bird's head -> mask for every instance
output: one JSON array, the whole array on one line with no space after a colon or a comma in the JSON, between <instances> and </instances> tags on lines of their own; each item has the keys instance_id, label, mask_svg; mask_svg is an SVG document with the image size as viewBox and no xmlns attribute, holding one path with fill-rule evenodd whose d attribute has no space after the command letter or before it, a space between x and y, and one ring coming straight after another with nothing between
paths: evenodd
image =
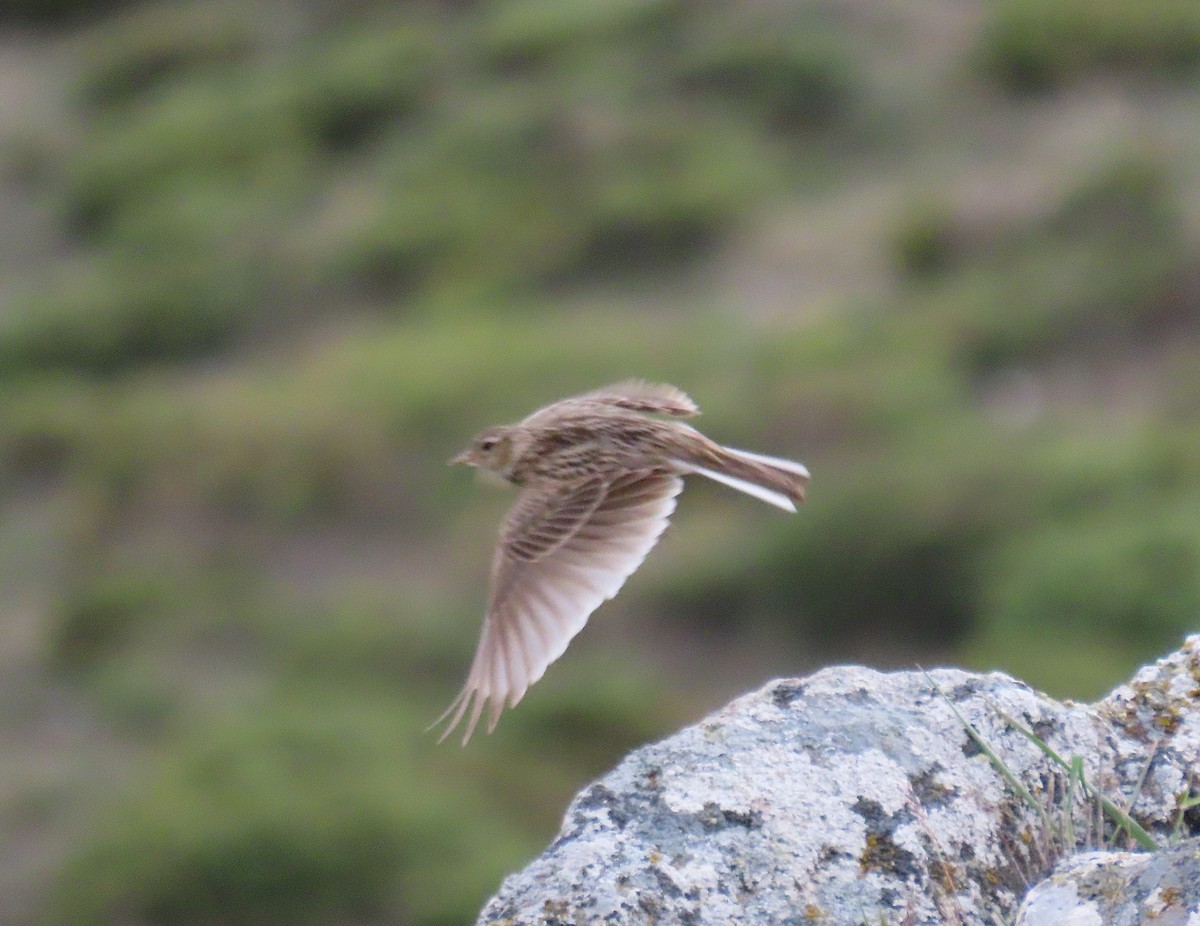
<instances>
[{"instance_id":1,"label":"bird's head","mask_svg":"<svg viewBox=\"0 0 1200 926\"><path fill-rule=\"evenodd\" d=\"M487 429L475 437L468 448L454 457L448 462L452 465L467 465L490 471L506 477L514 461L513 447L514 441L512 426L498 426Z\"/></svg>"}]
</instances>

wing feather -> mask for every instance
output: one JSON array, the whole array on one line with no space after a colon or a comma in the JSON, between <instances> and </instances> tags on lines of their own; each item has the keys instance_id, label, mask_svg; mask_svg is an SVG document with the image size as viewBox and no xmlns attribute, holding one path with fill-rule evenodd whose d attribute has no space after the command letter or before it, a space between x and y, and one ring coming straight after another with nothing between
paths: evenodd
<instances>
[{"instance_id":1,"label":"wing feather","mask_svg":"<svg viewBox=\"0 0 1200 926\"><path fill-rule=\"evenodd\" d=\"M643 380L634 379L615 383L579 397L586 400L598 401L621 408L645 413L666 415L674 417L692 417L699 414L698 406L686 393L673 385L662 383L651 383Z\"/></svg>"},{"instance_id":2,"label":"wing feather","mask_svg":"<svg viewBox=\"0 0 1200 926\"><path fill-rule=\"evenodd\" d=\"M645 414L660 415L679 418L689 418L699 415L699 407L683 390L669 384L648 382L643 380L632 379L612 384L593 391L558 401L529 415L522 423L527 426L535 426L573 411L595 409L598 405Z\"/></svg>"},{"instance_id":3,"label":"wing feather","mask_svg":"<svg viewBox=\"0 0 1200 926\"><path fill-rule=\"evenodd\" d=\"M585 525L605 496L608 481L596 474L577 482L551 488L537 486L523 491L507 516L502 527L497 556L503 555L509 558L536 561L551 553ZM498 559L493 560L493 575L498 567Z\"/></svg>"},{"instance_id":4,"label":"wing feather","mask_svg":"<svg viewBox=\"0 0 1200 926\"><path fill-rule=\"evenodd\" d=\"M602 485L590 509L575 496L541 497L543 505L559 505L588 513L568 535L560 537L536 560L528 557L530 548L515 525L560 523L553 512L538 512L526 494L519 498L506 522L494 561L489 609L466 685L434 727L451 718L442 734L443 741L466 717L465 746L488 704L488 731L493 730L505 705L512 708L560 655L599 605L614 596L664 532L683 484L681 476L661 469L622 474Z\"/></svg>"}]
</instances>

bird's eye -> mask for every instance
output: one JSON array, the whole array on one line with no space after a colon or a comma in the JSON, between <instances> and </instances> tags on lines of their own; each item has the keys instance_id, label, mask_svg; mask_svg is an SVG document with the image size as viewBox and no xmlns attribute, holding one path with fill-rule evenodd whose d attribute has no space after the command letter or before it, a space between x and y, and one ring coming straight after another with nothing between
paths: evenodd
<instances>
[{"instance_id":1,"label":"bird's eye","mask_svg":"<svg viewBox=\"0 0 1200 926\"><path fill-rule=\"evenodd\" d=\"M480 450L488 451L494 448L497 442L495 439L488 438L480 442Z\"/></svg>"}]
</instances>

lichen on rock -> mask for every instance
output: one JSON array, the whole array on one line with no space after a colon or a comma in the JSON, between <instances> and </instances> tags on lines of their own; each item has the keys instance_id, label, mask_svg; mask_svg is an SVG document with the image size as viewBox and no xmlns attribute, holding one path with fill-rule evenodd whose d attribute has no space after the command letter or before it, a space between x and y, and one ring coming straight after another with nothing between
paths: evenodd
<instances>
[{"instance_id":1,"label":"lichen on rock","mask_svg":"<svg viewBox=\"0 0 1200 926\"><path fill-rule=\"evenodd\" d=\"M1012 920L1031 885L1049 876L1060 862L1068 869L1077 850L1046 824L1070 815L1080 843L1104 844L1111 835L1088 823L1090 808L1080 794L1071 812L1063 808L1063 774L1011 721L1033 731L1063 757L1081 756L1087 778L1161 840L1200 831L1194 811L1180 815L1200 754L1200 637L1191 637L1183 647L1092 706L1058 702L1007 676L953 670L884 673L856 666L831 667L804 679L773 682L659 743L640 748L573 800L559 835L540 858L507 880L479 916L479 924L655 923L664 924L970 924ZM1037 800L1036 808L1016 795L969 734L955 708ZM1047 903L1060 904L1071 890L1085 898L1085 887L1065 881Z\"/></svg>"},{"instance_id":2,"label":"lichen on rock","mask_svg":"<svg viewBox=\"0 0 1200 926\"><path fill-rule=\"evenodd\" d=\"M1062 926L1066 924L1155 924L1159 926L1197 926L1200 922L1200 838L1193 838L1153 853L1113 852L1084 853L1064 861L1051 876L1034 887L1025 900L1016 921L1017 926Z\"/></svg>"}]
</instances>

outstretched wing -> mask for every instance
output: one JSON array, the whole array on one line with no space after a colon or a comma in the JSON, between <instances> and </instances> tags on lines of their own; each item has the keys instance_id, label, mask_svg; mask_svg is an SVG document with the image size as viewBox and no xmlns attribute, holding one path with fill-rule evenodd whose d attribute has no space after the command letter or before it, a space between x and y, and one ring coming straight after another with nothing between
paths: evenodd
<instances>
[{"instance_id":1,"label":"outstretched wing","mask_svg":"<svg viewBox=\"0 0 1200 926\"><path fill-rule=\"evenodd\" d=\"M601 497L581 520L576 513L587 507L579 495L595 490L590 481L577 491L540 501L527 489L507 517L493 563L489 608L466 685L435 726L451 718L439 741L446 739L470 711L462 743L466 745L488 703L488 733L494 728L506 703L512 708L562 653L600 603L614 596L664 532L683 484L681 476L658 469L620 475L601 487ZM537 514L539 504L549 508ZM566 526L575 518L574 530Z\"/></svg>"},{"instance_id":2,"label":"outstretched wing","mask_svg":"<svg viewBox=\"0 0 1200 926\"><path fill-rule=\"evenodd\" d=\"M573 405L582 409L594 409L597 404L648 414L655 414L681 418L694 417L700 413L697 405L685 392L670 384L652 383L641 380L628 380L606 386L594 391L565 399L539 410L526 418L523 424L533 426L542 423L544 413L558 417L570 411Z\"/></svg>"},{"instance_id":3,"label":"outstretched wing","mask_svg":"<svg viewBox=\"0 0 1200 926\"><path fill-rule=\"evenodd\" d=\"M554 552L558 547L575 535L605 498L609 479L593 475L578 482L555 487L539 487L523 490L506 516L502 525L495 559L493 563L493 582L500 557L535 562ZM496 592L493 584L492 595Z\"/></svg>"},{"instance_id":4,"label":"outstretched wing","mask_svg":"<svg viewBox=\"0 0 1200 926\"><path fill-rule=\"evenodd\" d=\"M580 397L610 404L624 409L653 414L660 414L675 417L692 417L699 414L699 407L685 392L669 384L651 383L641 380L627 380L604 387Z\"/></svg>"}]
</instances>

